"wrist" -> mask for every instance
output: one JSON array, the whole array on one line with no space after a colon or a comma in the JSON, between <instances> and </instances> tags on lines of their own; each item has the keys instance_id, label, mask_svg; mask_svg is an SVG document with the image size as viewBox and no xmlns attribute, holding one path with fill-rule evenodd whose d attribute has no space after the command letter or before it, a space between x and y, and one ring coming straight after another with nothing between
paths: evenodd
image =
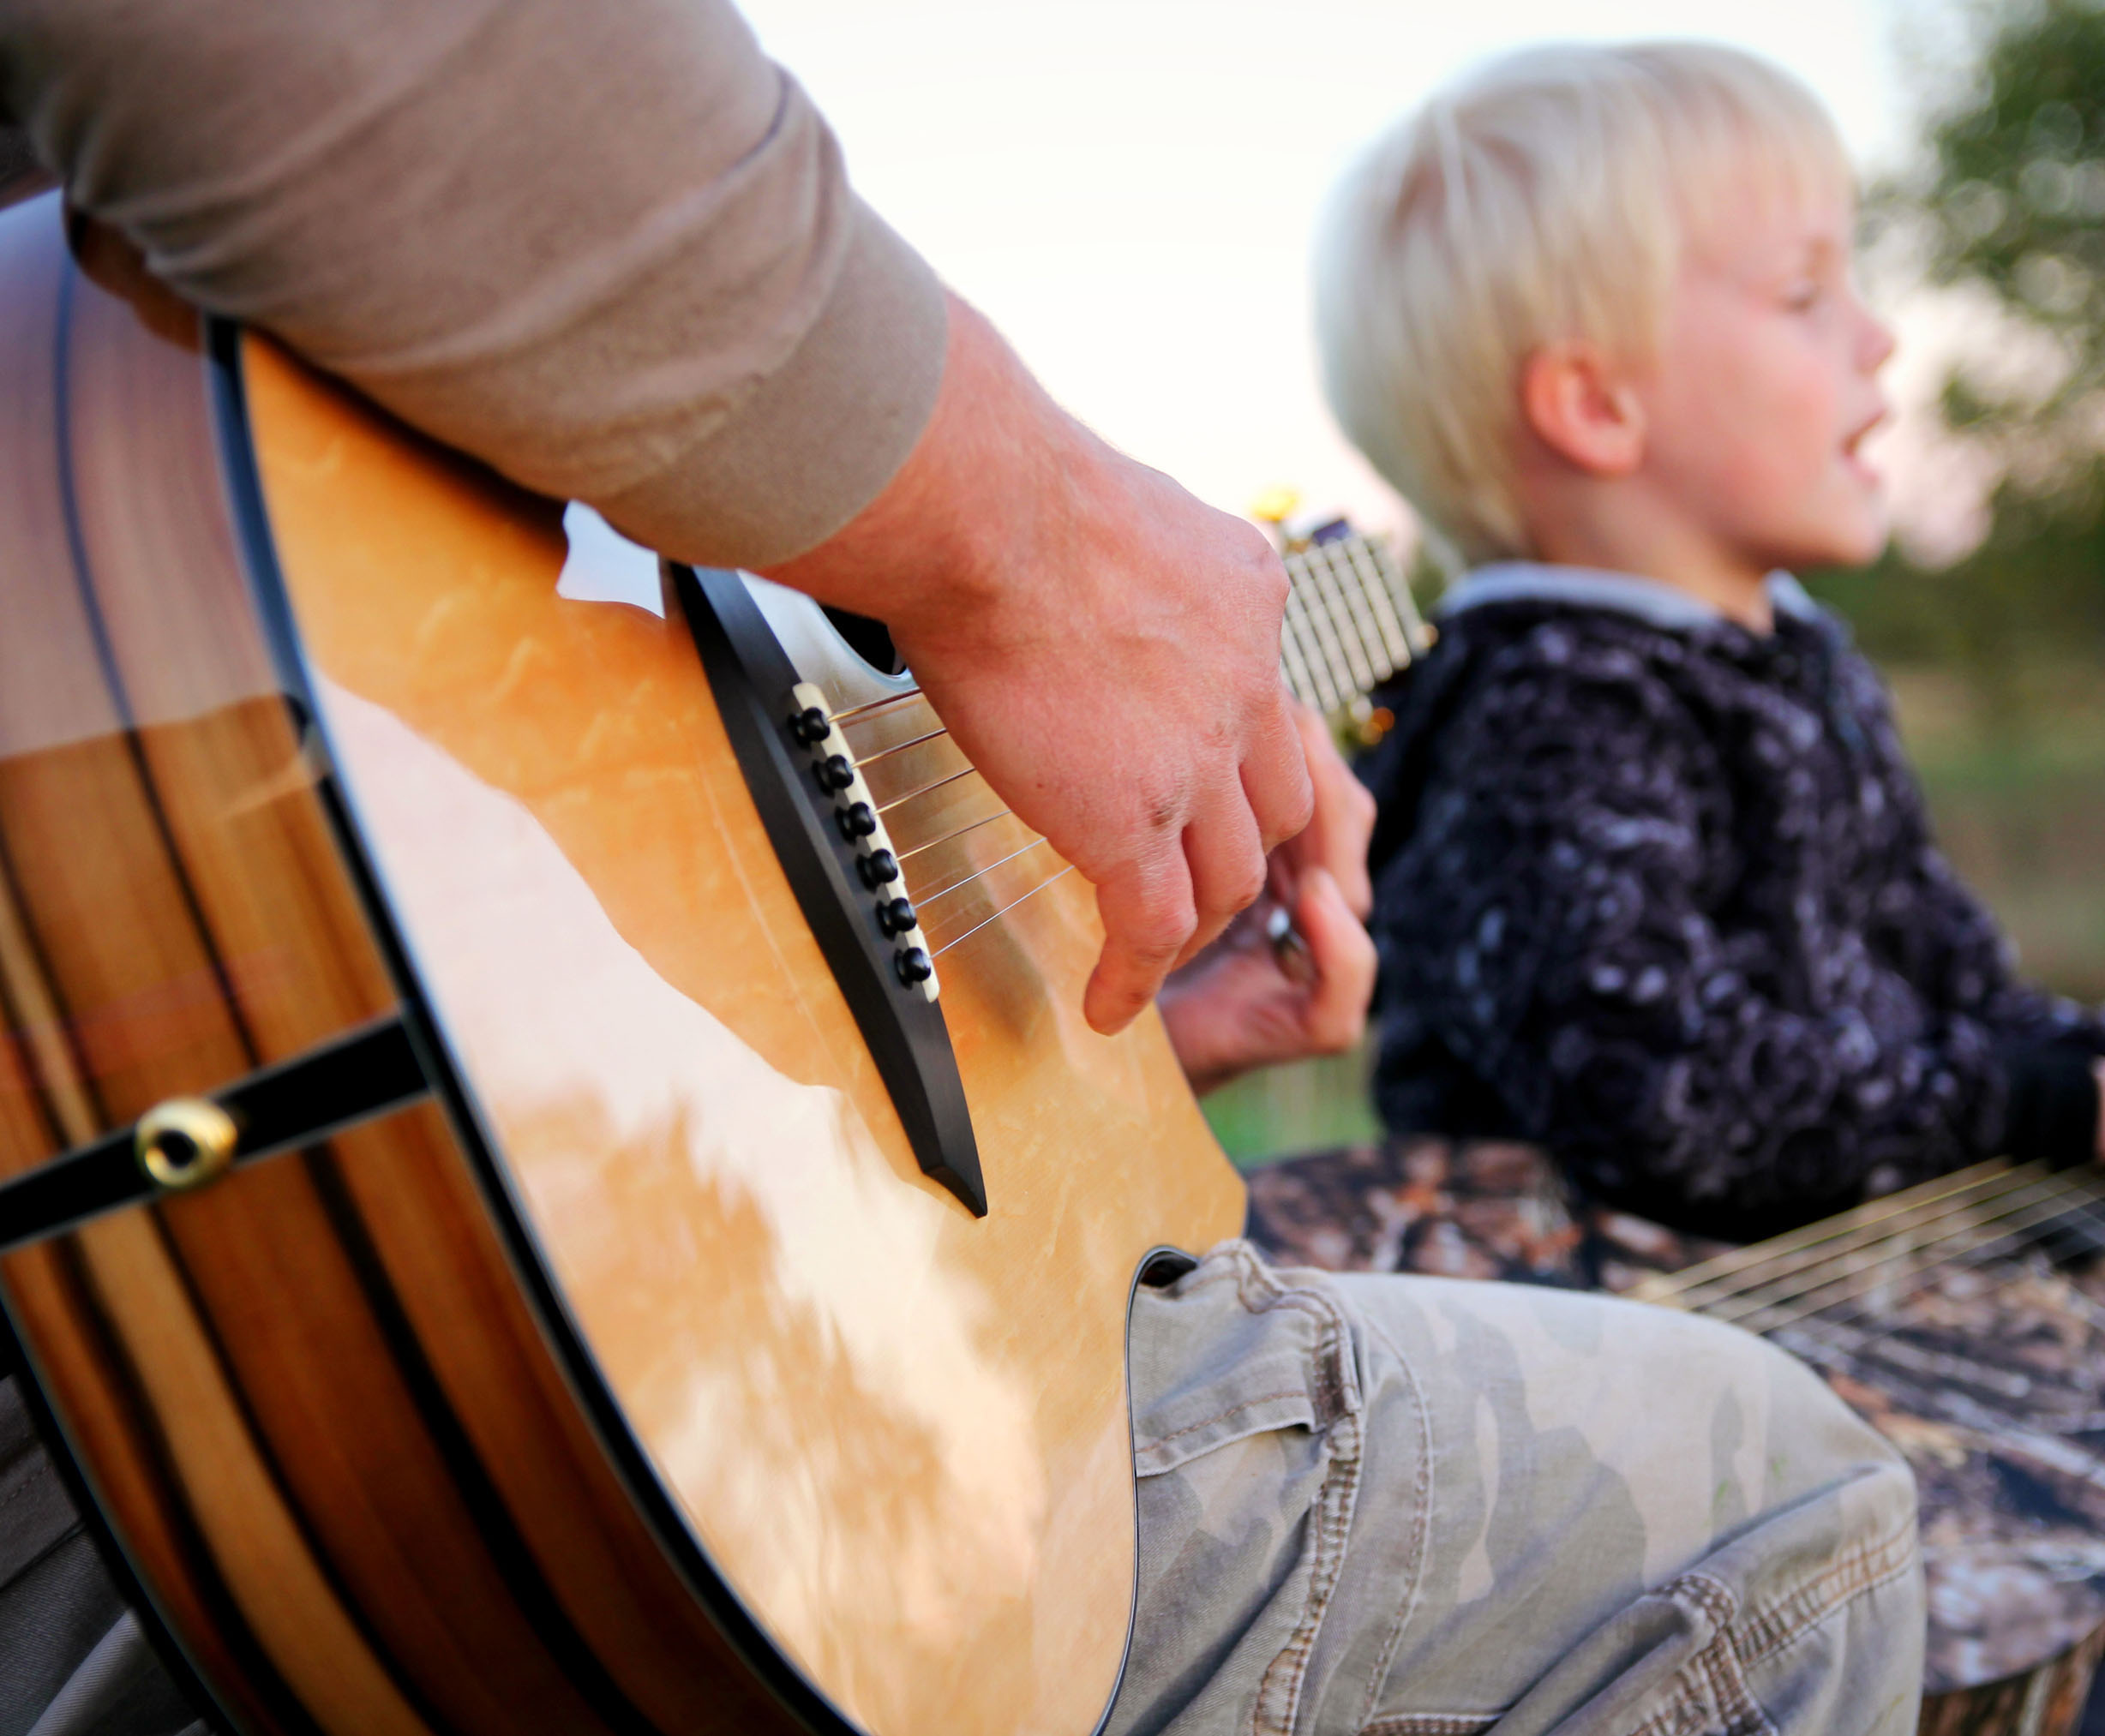
<instances>
[{"instance_id":1,"label":"wrist","mask_svg":"<svg viewBox=\"0 0 2105 1736\"><path fill-rule=\"evenodd\" d=\"M826 542L765 573L826 602L882 620L907 638L925 624L954 634L963 623L989 622L1015 604L1046 562L1037 557L1070 515L1063 509L1101 465L1101 447L1047 398L983 315L954 296L950 298L945 369L935 410L905 464L868 507Z\"/></svg>"}]
</instances>

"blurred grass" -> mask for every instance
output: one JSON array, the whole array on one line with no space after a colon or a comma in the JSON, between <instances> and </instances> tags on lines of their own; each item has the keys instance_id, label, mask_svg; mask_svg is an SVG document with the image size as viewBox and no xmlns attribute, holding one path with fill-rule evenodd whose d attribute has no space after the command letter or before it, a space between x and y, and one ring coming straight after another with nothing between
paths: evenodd
<instances>
[{"instance_id":1,"label":"blurred grass","mask_svg":"<svg viewBox=\"0 0 2105 1736\"><path fill-rule=\"evenodd\" d=\"M1244 1169L1308 1151L1369 1140L1379 1136L1380 1128L1370 1105L1367 1085L1370 1051L1364 1045L1352 1053L1298 1063L1248 1075L1208 1095L1202 1103L1207 1118L1230 1158Z\"/></svg>"},{"instance_id":2,"label":"blurred grass","mask_svg":"<svg viewBox=\"0 0 2105 1736\"><path fill-rule=\"evenodd\" d=\"M1988 902L2016 943L2025 974L2058 991L2090 1003L2105 1000L2105 679L2083 662L2030 669L2021 727L2012 729L2001 709L1982 704L1964 679L1934 667L1889 669L1901 729L1925 788L1940 841L1961 876ZM1245 1169L1302 1152L1378 1137L1366 1086L1370 1055L1365 1047L1352 1054L1274 1069L1237 1081L1205 1099L1204 1112L1230 1157Z\"/></svg>"},{"instance_id":3,"label":"blurred grass","mask_svg":"<svg viewBox=\"0 0 2105 1736\"><path fill-rule=\"evenodd\" d=\"M1935 669L1896 669L1890 675L1903 733L1924 785L1940 842L1960 875L1993 908L2016 944L2024 974L2054 990L2090 1003L2105 1000L2105 685L2095 667L2075 661L2029 670L2023 725L2013 729L1989 720L1962 680Z\"/></svg>"}]
</instances>

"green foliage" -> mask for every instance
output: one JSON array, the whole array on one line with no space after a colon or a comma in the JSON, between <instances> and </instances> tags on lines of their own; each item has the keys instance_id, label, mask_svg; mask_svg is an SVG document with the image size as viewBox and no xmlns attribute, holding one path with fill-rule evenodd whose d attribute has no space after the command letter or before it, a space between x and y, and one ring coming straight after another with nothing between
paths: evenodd
<instances>
[{"instance_id":1,"label":"green foliage","mask_svg":"<svg viewBox=\"0 0 2105 1736\"><path fill-rule=\"evenodd\" d=\"M1998 727L2012 727L2023 721L2024 672L2077 659L2094 666L2105 658L2105 458L2086 452L2048 489L2033 489L2006 477L1993 495L1988 534L1977 549L1946 567L1921 569L1895 548L1865 570L1808 575L1808 586L1849 620L1864 649L1884 664L1941 666L1964 675Z\"/></svg>"},{"instance_id":2,"label":"green foliage","mask_svg":"<svg viewBox=\"0 0 2105 1736\"><path fill-rule=\"evenodd\" d=\"M1896 552L1862 573L1815 575L1813 585L1851 620L1865 648L1885 662L1943 667L1963 676L1989 731L2012 739L2033 725L2037 672L2075 661L2105 661L2105 4L2079 0L1981 0L1971 17L1975 40L1969 66L1928 103L1916 168L1874 193L1866 214L1874 241L1932 284L1971 290L1996 316L1945 386L1939 407L1948 434L1986 452L1997 476L1986 541L1964 559L1941 570L1920 570Z\"/></svg>"},{"instance_id":3,"label":"green foliage","mask_svg":"<svg viewBox=\"0 0 2105 1736\"><path fill-rule=\"evenodd\" d=\"M1954 431L2000 442L2006 458L2035 491L2066 482L2065 459L2090 453L2101 422L2101 390L2105 387L2105 7L2083 0L2001 0L1975 10L1976 57L1970 74L1929 109L1916 171L1879 190L1868 209L1873 230L1898 230L1930 282L1982 291L2012 328L2033 340L2040 354L2012 374L2007 354L1983 355L1952 378L1943 397L1944 419Z\"/></svg>"},{"instance_id":4,"label":"green foliage","mask_svg":"<svg viewBox=\"0 0 2105 1736\"><path fill-rule=\"evenodd\" d=\"M1902 719L1947 853L2010 928L2031 974L2085 998L2105 995L2105 0L1975 0L1968 63L1928 97L1915 169L1876 191L1866 205L1873 260L1911 279L1963 290L1990 315L1942 391L1939 408L1947 434L1985 455L1997 477L1982 545L1948 566L1923 568L1895 549L1865 571L1808 575L1808 584L1850 620L1862 644L1892 677Z\"/></svg>"}]
</instances>

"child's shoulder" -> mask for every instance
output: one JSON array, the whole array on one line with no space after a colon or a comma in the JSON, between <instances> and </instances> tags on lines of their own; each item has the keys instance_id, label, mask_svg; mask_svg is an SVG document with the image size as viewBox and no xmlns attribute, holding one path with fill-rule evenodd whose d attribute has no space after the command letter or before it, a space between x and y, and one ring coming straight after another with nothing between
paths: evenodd
<instances>
[{"instance_id":1,"label":"child's shoulder","mask_svg":"<svg viewBox=\"0 0 2105 1736\"><path fill-rule=\"evenodd\" d=\"M1589 792L1626 783L1635 774L1691 787L1715 783L1721 769L1710 725L1718 706L1706 697L1705 654L1683 631L1576 598L1514 596L1478 598L1442 614L1439 641L1391 697L1394 728L1362 769L1381 808L1376 853L1412 830L1418 804L1435 790L1499 811L1556 790L1558 801L1585 800Z\"/></svg>"},{"instance_id":2,"label":"child's shoulder","mask_svg":"<svg viewBox=\"0 0 2105 1736\"><path fill-rule=\"evenodd\" d=\"M1877 677L1849 643L1846 629L1791 580L1772 580L1779 631L1760 634L1725 619L1706 602L1659 582L1626 576L1514 564L1469 574L1442 601L1442 640L1428 665L1444 654L1452 660L1447 679L1473 703L1501 708L1614 703L1617 695L1649 692L1670 709L1691 704L1706 717L1742 706L1766 707L1794 685L1790 679L1811 649L1852 699L1861 686L1879 693Z\"/></svg>"},{"instance_id":3,"label":"child's shoulder","mask_svg":"<svg viewBox=\"0 0 2105 1736\"><path fill-rule=\"evenodd\" d=\"M1428 663L1450 659L1450 715L1478 711L1510 718L1625 711L1634 705L1663 723L1720 680L1746 679L1709 618L1632 608L1578 594L1479 596L1442 614L1441 641Z\"/></svg>"}]
</instances>

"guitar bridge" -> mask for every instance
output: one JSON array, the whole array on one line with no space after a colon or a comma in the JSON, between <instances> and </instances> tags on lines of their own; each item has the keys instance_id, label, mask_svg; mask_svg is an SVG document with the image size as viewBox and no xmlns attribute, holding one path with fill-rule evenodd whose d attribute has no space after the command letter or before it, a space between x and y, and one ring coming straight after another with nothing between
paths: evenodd
<instances>
[{"instance_id":1,"label":"guitar bridge","mask_svg":"<svg viewBox=\"0 0 2105 1736\"><path fill-rule=\"evenodd\" d=\"M939 996L938 977L880 811L819 688L801 679L739 574L674 566L669 569L729 739L777 857L878 1068L922 1171L955 1194L977 1216L987 1215L987 1202L975 1138Z\"/></svg>"},{"instance_id":2,"label":"guitar bridge","mask_svg":"<svg viewBox=\"0 0 2105 1736\"><path fill-rule=\"evenodd\" d=\"M940 993L932 959L911 901L903 895L898 859L878 805L867 785L850 745L835 722L822 691L809 682L800 682L791 690L792 706L786 727L793 739L809 751L813 781L821 792L831 797L836 828L855 853L855 876L874 901L874 917L881 934L893 944L892 967L902 987L933 1003Z\"/></svg>"}]
</instances>

